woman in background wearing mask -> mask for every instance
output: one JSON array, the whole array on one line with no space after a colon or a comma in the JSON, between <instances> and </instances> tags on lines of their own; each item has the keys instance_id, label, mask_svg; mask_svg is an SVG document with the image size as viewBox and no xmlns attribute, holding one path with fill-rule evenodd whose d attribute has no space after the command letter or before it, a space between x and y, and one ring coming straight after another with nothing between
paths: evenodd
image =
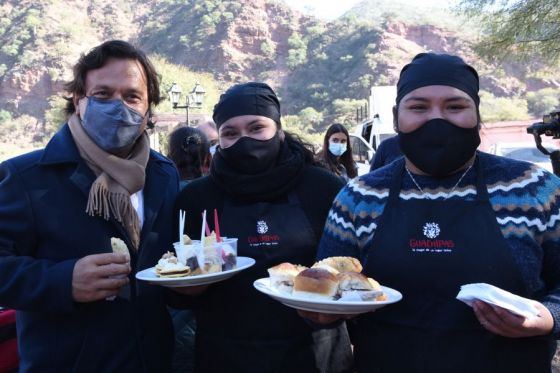
<instances>
[{"instance_id":1,"label":"woman in background wearing mask","mask_svg":"<svg viewBox=\"0 0 560 373\"><path fill-rule=\"evenodd\" d=\"M331 203L343 184L341 180L324 169L313 166L314 158L312 151L293 136L283 131L280 119L280 104L273 90L264 83L247 83L233 86L224 93L215 107L213 117L219 132L219 147L213 158L210 175L191 182L179 196L175 207L186 211L186 233L195 239L201 232L201 212L218 210L221 235L238 238L238 255L254 258L257 262L254 266L225 281L206 286L181 289L195 309L197 321L195 372L317 372L343 372L344 366L351 362L351 351L344 323L329 333L322 333L314 346L312 328L291 309L256 291L252 284L256 279L268 277L267 269L284 262L310 266L314 262L317 246Z\"/></svg>"},{"instance_id":2,"label":"woman in background wearing mask","mask_svg":"<svg viewBox=\"0 0 560 373\"><path fill-rule=\"evenodd\" d=\"M404 158L350 182L337 197L328 219L319 249L319 258L337 255L354 256L362 261L365 274L403 293L402 301L355 319L357 335L353 342L357 372L550 372L552 356L560 328L560 179L532 164L479 152L479 80L477 72L459 57L441 54L421 53L402 69L397 86L395 121ZM487 283L532 300L540 316L525 318L476 299L472 308L456 299L461 286L469 283ZM325 323L337 319L327 315L303 313L306 318Z\"/></svg>"},{"instance_id":3,"label":"woman in background wearing mask","mask_svg":"<svg viewBox=\"0 0 560 373\"><path fill-rule=\"evenodd\" d=\"M335 123L328 128L324 138L323 147L322 151L318 154L318 160L334 173L347 181L357 176L357 169L354 163L353 158L352 150L347 129L341 124Z\"/></svg>"},{"instance_id":4,"label":"woman in background wearing mask","mask_svg":"<svg viewBox=\"0 0 560 373\"><path fill-rule=\"evenodd\" d=\"M180 188L183 189L190 181L208 174L211 160L210 150L210 144L205 135L198 128L184 127L179 127L172 132L169 137L169 143L168 156L175 164L179 172L180 180Z\"/></svg>"}]
</instances>

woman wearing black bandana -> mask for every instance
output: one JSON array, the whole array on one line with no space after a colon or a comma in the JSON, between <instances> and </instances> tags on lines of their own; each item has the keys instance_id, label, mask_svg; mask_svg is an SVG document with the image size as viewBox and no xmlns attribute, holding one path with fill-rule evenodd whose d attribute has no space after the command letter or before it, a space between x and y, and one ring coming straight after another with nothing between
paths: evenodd
<instances>
[{"instance_id":1,"label":"woman wearing black bandana","mask_svg":"<svg viewBox=\"0 0 560 373\"><path fill-rule=\"evenodd\" d=\"M362 261L365 273L382 284L401 291L404 297L400 302L358 317L352 321L355 326L354 354L357 372L550 372L552 356L560 330L560 179L534 165L479 152L479 81L477 72L459 57L424 52L403 68L397 87L395 122L404 158L350 182L338 195L327 221L320 245L318 259L336 255L354 256ZM537 315L520 316L498 306L475 299L471 307L456 299L461 286L473 283L487 283L525 298ZM327 324L337 318L327 315L304 313L304 317Z\"/></svg>"},{"instance_id":2,"label":"woman wearing black bandana","mask_svg":"<svg viewBox=\"0 0 560 373\"><path fill-rule=\"evenodd\" d=\"M219 211L221 235L238 238L238 255L252 257L257 261L254 266L226 281L190 291L189 300L195 308L197 324L195 372L340 372L351 363L350 345L344 324L330 330L313 332L312 328L291 309L255 291L252 285L254 280L268 276L267 269L285 261L309 266L314 262L319 238L332 201L344 183L327 171L313 166L313 153L281 128L279 102L273 90L264 83L247 83L233 86L222 95L214 110L214 119L219 131L219 147L213 158L210 176L193 181L179 195L176 208L186 210L186 233L193 237L201 233L201 211Z\"/></svg>"}]
</instances>

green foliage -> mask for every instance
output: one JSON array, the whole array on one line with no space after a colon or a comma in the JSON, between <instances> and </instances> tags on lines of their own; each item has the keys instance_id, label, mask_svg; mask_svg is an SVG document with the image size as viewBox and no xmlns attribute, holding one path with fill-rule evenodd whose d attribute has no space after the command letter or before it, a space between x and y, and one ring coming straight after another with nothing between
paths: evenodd
<instances>
[{"instance_id":1,"label":"green foliage","mask_svg":"<svg viewBox=\"0 0 560 373\"><path fill-rule=\"evenodd\" d=\"M315 127L320 124L323 120L323 114L312 107L308 107L301 110L298 115L298 118L303 128L309 131L311 129Z\"/></svg>"},{"instance_id":2,"label":"green foliage","mask_svg":"<svg viewBox=\"0 0 560 373\"><path fill-rule=\"evenodd\" d=\"M191 71L184 67L170 63L167 59L159 55L154 55L149 56L160 76L160 87L162 95L165 98L155 110L158 112L172 112L173 108L168 96L168 92L174 82L181 86L183 94L178 105L184 105L186 100L185 93L190 93L198 81L206 92L202 109L191 108L190 112L212 112L213 107L219 98L220 90L218 84L210 74L206 73L199 73ZM186 109L176 109L176 112L180 110L184 112Z\"/></svg>"},{"instance_id":3,"label":"green foliage","mask_svg":"<svg viewBox=\"0 0 560 373\"><path fill-rule=\"evenodd\" d=\"M266 40L261 43L261 47L260 48L264 55L268 58L274 59L276 56L276 47L274 43L270 40Z\"/></svg>"},{"instance_id":4,"label":"green foliage","mask_svg":"<svg viewBox=\"0 0 560 373\"><path fill-rule=\"evenodd\" d=\"M560 89L546 88L535 92L531 92L527 94L527 100L529 112L535 116L539 117L545 114L548 114L553 111L560 109Z\"/></svg>"},{"instance_id":5,"label":"green foliage","mask_svg":"<svg viewBox=\"0 0 560 373\"><path fill-rule=\"evenodd\" d=\"M13 118L12 113L6 110L0 110L0 125L5 124L3 123L10 122Z\"/></svg>"},{"instance_id":6,"label":"green foliage","mask_svg":"<svg viewBox=\"0 0 560 373\"><path fill-rule=\"evenodd\" d=\"M332 106L332 110L334 118L333 123L336 122L343 124L347 126L351 126L355 124L356 110L366 105L367 101L363 99L352 99L346 98L344 99L337 99L333 101Z\"/></svg>"},{"instance_id":7,"label":"green foliage","mask_svg":"<svg viewBox=\"0 0 560 373\"><path fill-rule=\"evenodd\" d=\"M288 51L288 57L286 61L287 66L291 69L294 69L299 66L304 64L307 59L307 44L305 41L298 33L294 32L288 40L288 45L290 49Z\"/></svg>"},{"instance_id":8,"label":"green foliage","mask_svg":"<svg viewBox=\"0 0 560 373\"><path fill-rule=\"evenodd\" d=\"M529 118L527 101L523 99L518 98L496 97L489 92L481 91L480 96L481 100L480 111L483 122L507 121L520 120L524 120Z\"/></svg>"},{"instance_id":9,"label":"green foliage","mask_svg":"<svg viewBox=\"0 0 560 373\"><path fill-rule=\"evenodd\" d=\"M47 99L49 107L45 112L45 133L46 137L52 136L55 132L59 130L66 121L66 116L64 110L67 101L59 95L53 95Z\"/></svg>"},{"instance_id":10,"label":"green foliage","mask_svg":"<svg viewBox=\"0 0 560 373\"><path fill-rule=\"evenodd\" d=\"M476 20L484 27L485 35L479 44L479 51L488 57L508 60L512 58L533 59L535 55L541 56L544 62L552 66L560 60L560 50L558 46L560 39L560 7L557 0L527 0L523 1L483 0L462 0L459 9L468 16Z\"/></svg>"}]
</instances>

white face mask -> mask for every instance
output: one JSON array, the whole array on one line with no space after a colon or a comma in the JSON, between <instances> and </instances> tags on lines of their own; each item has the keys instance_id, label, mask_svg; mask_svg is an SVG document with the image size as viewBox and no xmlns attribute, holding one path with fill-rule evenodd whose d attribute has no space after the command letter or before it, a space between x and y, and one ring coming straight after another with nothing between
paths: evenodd
<instances>
[{"instance_id":1,"label":"white face mask","mask_svg":"<svg viewBox=\"0 0 560 373\"><path fill-rule=\"evenodd\" d=\"M217 149L218 144L215 144L209 147L209 151L212 157L213 157Z\"/></svg>"},{"instance_id":2,"label":"white face mask","mask_svg":"<svg viewBox=\"0 0 560 373\"><path fill-rule=\"evenodd\" d=\"M329 150L333 155L338 157L345 153L345 152L347 149L347 144L345 143L339 143L329 142Z\"/></svg>"}]
</instances>

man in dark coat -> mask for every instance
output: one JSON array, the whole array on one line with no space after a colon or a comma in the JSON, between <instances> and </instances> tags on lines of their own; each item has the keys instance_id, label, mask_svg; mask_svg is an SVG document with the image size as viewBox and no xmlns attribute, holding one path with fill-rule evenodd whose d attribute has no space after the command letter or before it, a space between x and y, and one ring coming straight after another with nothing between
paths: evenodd
<instances>
[{"instance_id":1,"label":"man in dark coat","mask_svg":"<svg viewBox=\"0 0 560 373\"><path fill-rule=\"evenodd\" d=\"M147 133L151 106L159 103L159 87L155 70L143 52L123 41L107 41L82 56L74 68L74 79L66 86L72 97L67 106L68 120L43 149L8 160L0 165L0 305L16 309L21 372L169 372L173 344L171 323L165 305L163 288L136 281L135 273L156 264L164 251L172 247L172 207L178 187L178 174L170 161L150 149ZM124 253L112 253L112 237L123 240L129 251Z\"/></svg>"}]
</instances>

